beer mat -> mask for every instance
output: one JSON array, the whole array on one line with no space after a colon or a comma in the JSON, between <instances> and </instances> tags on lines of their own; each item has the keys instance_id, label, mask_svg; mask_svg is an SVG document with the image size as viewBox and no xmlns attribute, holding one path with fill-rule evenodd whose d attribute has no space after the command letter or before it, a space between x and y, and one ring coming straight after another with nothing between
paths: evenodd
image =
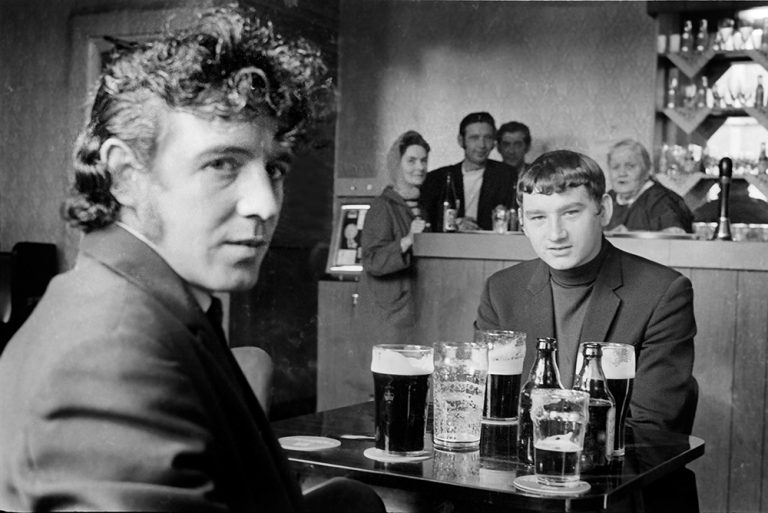
<instances>
[{"instance_id":1,"label":"beer mat","mask_svg":"<svg viewBox=\"0 0 768 513\"><path fill-rule=\"evenodd\" d=\"M340 446L341 442L338 440L331 438L316 436L288 436L286 437L282 437L278 440L282 448L289 450L304 451L316 451L334 448Z\"/></svg>"},{"instance_id":2,"label":"beer mat","mask_svg":"<svg viewBox=\"0 0 768 513\"><path fill-rule=\"evenodd\" d=\"M373 460L386 463L403 463L424 461L428 459L432 456L427 452L413 456L405 456L390 454L387 453L382 450L373 447L365 450L363 454L366 457Z\"/></svg>"},{"instance_id":3,"label":"beer mat","mask_svg":"<svg viewBox=\"0 0 768 513\"><path fill-rule=\"evenodd\" d=\"M535 475L524 475L516 478L513 482L514 486L521 490L541 495L562 496L569 496L581 494L587 491L591 488L590 484L584 481L578 481L574 486L562 487L557 487L539 483Z\"/></svg>"}]
</instances>

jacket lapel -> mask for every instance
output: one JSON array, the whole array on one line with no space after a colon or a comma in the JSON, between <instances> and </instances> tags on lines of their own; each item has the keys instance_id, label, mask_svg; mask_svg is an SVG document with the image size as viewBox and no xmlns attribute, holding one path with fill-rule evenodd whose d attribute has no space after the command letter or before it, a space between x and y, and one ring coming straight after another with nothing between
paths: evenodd
<instances>
[{"instance_id":1,"label":"jacket lapel","mask_svg":"<svg viewBox=\"0 0 768 513\"><path fill-rule=\"evenodd\" d=\"M606 259L594 285L589 306L583 324L580 341L605 341L622 301L615 291L623 284L620 254L608 241L603 242L610 245Z\"/></svg>"},{"instance_id":2,"label":"jacket lapel","mask_svg":"<svg viewBox=\"0 0 768 513\"><path fill-rule=\"evenodd\" d=\"M543 261L539 261L537 266L530 279L526 291L528 296L523 318L519 320L527 335L526 352L524 363L525 372L529 372L533 364L536 354L536 339L543 337L555 337L553 300L549 280L549 271L547 266Z\"/></svg>"}]
</instances>

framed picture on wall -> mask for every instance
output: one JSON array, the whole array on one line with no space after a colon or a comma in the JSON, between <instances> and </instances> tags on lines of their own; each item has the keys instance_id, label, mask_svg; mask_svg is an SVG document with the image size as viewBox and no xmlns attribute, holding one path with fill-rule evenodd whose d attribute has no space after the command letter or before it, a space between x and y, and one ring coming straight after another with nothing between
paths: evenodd
<instances>
[{"instance_id":1,"label":"framed picture on wall","mask_svg":"<svg viewBox=\"0 0 768 513\"><path fill-rule=\"evenodd\" d=\"M370 200L355 198L341 201L336 214L330 249L328 259L327 272L331 274L359 274L362 270L362 258L361 237L366 215L370 207Z\"/></svg>"}]
</instances>

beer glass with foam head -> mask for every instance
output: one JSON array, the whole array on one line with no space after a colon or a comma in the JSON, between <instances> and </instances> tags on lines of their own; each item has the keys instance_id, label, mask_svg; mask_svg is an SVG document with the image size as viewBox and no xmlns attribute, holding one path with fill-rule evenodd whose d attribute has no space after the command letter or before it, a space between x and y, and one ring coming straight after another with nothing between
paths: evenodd
<instances>
[{"instance_id":1,"label":"beer glass with foam head","mask_svg":"<svg viewBox=\"0 0 768 513\"><path fill-rule=\"evenodd\" d=\"M616 416L614 440L614 446L612 457L617 458L623 457L625 453L625 424L631 398L636 367L635 347L628 344L605 342L599 342L602 350L602 367L606 380L608 388L615 400L616 406ZM583 342L577 356L577 368L581 368L582 358Z\"/></svg>"},{"instance_id":2,"label":"beer glass with foam head","mask_svg":"<svg viewBox=\"0 0 768 513\"><path fill-rule=\"evenodd\" d=\"M482 423L482 412L488 366L488 350L485 344L473 342L439 342L435 345L433 382L434 386L433 400L434 408L433 443L436 448L445 450L466 451L479 449Z\"/></svg>"},{"instance_id":3,"label":"beer glass with foam head","mask_svg":"<svg viewBox=\"0 0 768 513\"><path fill-rule=\"evenodd\" d=\"M433 348L428 346L384 344L373 346L371 368L374 381L375 423L375 447L390 454L412 456L423 454L427 414L427 398L430 376L433 371Z\"/></svg>"},{"instance_id":4,"label":"beer glass with foam head","mask_svg":"<svg viewBox=\"0 0 768 513\"><path fill-rule=\"evenodd\" d=\"M531 418L533 422L534 439L534 467L537 480L540 484L559 487L569 487L578 485L580 474L580 461L588 420L589 393L581 391L558 389L534 389L531 393Z\"/></svg>"},{"instance_id":5,"label":"beer glass with foam head","mask_svg":"<svg viewBox=\"0 0 768 513\"><path fill-rule=\"evenodd\" d=\"M475 333L475 342L485 343L488 347L489 362L483 413L483 419L491 421L517 421L521 377L525 353L526 333L517 331L501 330L483 330L477 329Z\"/></svg>"}]
</instances>

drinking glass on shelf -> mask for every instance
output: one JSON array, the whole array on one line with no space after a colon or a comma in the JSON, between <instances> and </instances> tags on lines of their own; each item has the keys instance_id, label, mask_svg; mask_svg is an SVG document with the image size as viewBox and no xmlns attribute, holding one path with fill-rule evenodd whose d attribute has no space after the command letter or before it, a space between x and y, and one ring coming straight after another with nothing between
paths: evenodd
<instances>
[{"instance_id":1,"label":"drinking glass on shelf","mask_svg":"<svg viewBox=\"0 0 768 513\"><path fill-rule=\"evenodd\" d=\"M542 485L561 487L572 487L578 485L580 476L580 462L588 420L589 393L581 391L558 389L534 389L531 393L532 405L531 414L534 430L534 467L537 480Z\"/></svg>"},{"instance_id":2,"label":"drinking glass on shelf","mask_svg":"<svg viewBox=\"0 0 768 513\"><path fill-rule=\"evenodd\" d=\"M733 41L732 37L735 23L732 18L724 18L718 21L718 39L720 46L720 50L730 51L734 50Z\"/></svg>"},{"instance_id":3,"label":"drinking glass on shelf","mask_svg":"<svg viewBox=\"0 0 768 513\"><path fill-rule=\"evenodd\" d=\"M486 344L471 342L439 342L435 344L433 381L434 389L434 411L433 444L437 449L463 451L478 450L480 445L483 403L488 367L488 349Z\"/></svg>"}]
</instances>

